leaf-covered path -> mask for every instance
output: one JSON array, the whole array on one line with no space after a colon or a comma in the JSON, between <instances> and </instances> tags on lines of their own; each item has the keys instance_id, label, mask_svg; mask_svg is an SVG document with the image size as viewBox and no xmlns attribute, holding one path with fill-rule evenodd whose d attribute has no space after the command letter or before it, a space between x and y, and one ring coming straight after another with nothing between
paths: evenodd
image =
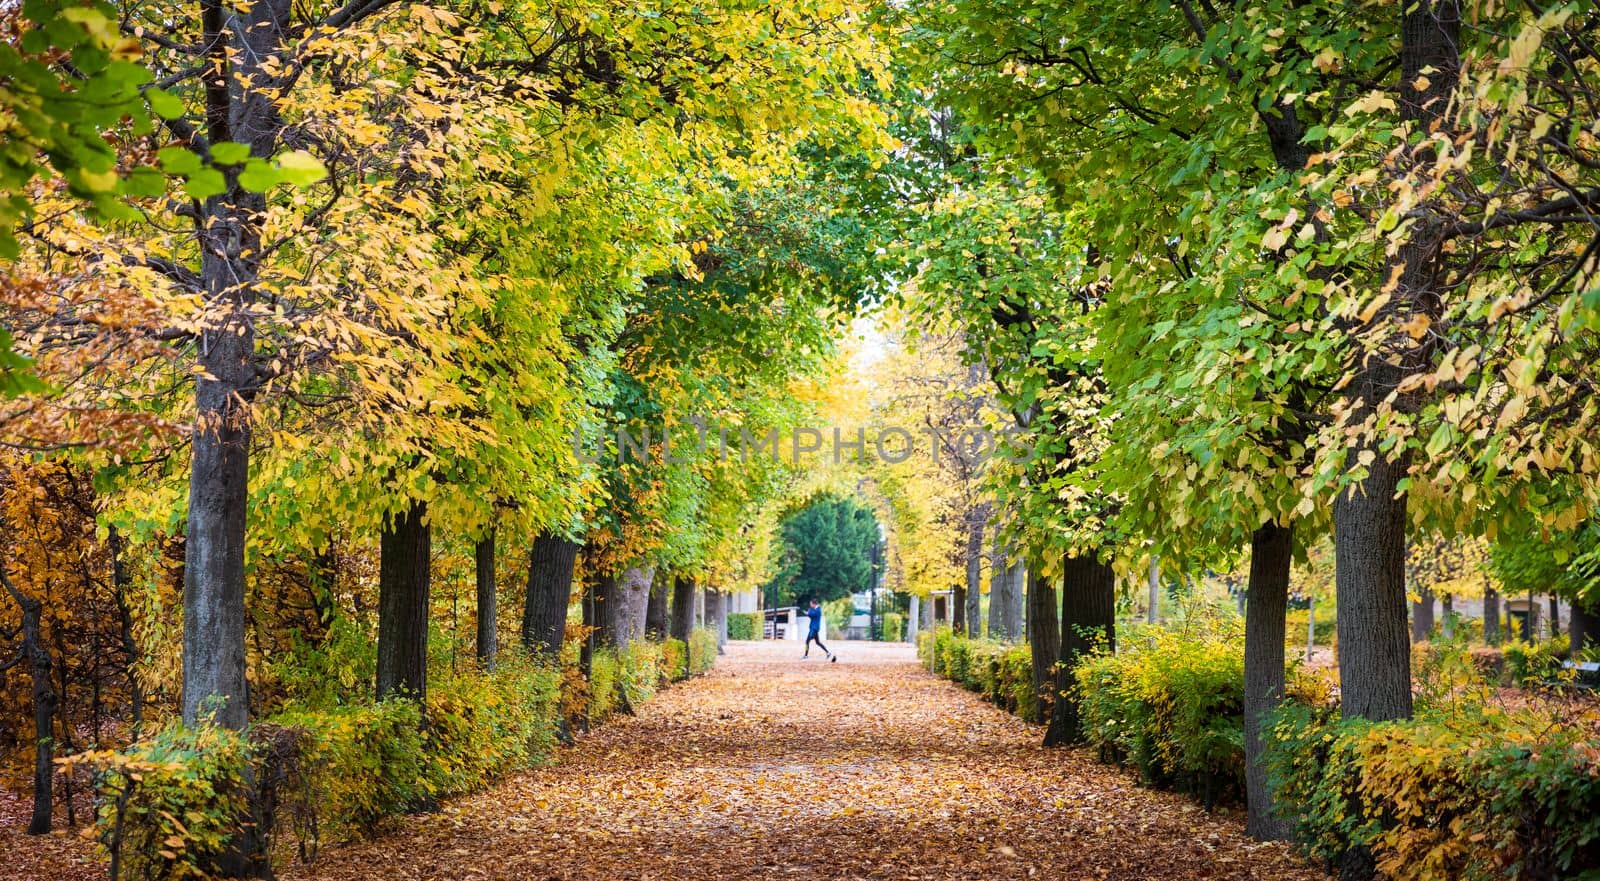
<instances>
[{"instance_id":1,"label":"leaf-covered path","mask_svg":"<svg viewBox=\"0 0 1600 881\"><path fill-rule=\"evenodd\" d=\"M419 817L379 840L327 851L312 868L291 873L301 879L515 879L699 879L793 878L1322 879L1279 846L1252 843L1233 818L1212 817L1180 797L1140 789L1124 773L1096 764L1086 752L1042 750L1036 730L918 668L908 647L840 643L841 662L800 661L792 644L734 644L712 674L667 690L632 717L595 731L561 753L556 764Z\"/></svg>"}]
</instances>

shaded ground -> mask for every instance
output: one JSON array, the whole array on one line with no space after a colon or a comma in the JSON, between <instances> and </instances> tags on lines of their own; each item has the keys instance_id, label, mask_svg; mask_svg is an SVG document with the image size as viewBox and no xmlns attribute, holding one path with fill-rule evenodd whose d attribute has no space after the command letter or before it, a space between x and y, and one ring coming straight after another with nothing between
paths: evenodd
<instances>
[{"instance_id":1,"label":"shaded ground","mask_svg":"<svg viewBox=\"0 0 1600 881\"><path fill-rule=\"evenodd\" d=\"M1250 843L1236 818L1212 817L1180 797L1139 789L1126 774L1097 764L1084 752L1042 750L1037 730L918 668L908 647L840 643L841 662L800 661L790 644L735 644L713 673L664 692L633 717L586 735L547 769L514 778L489 791L449 803L440 813L405 819L394 834L370 842L325 850L316 864L284 873L294 879L516 879L750 879L759 878L1008 879L1311 879L1325 877L1296 860L1284 846Z\"/></svg>"},{"instance_id":2,"label":"shaded ground","mask_svg":"<svg viewBox=\"0 0 1600 881\"><path fill-rule=\"evenodd\" d=\"M57 811L57 832L44 836L29 836L24 833L31 816L32 799L29 792L0 787L0 878L46 881L97 881L106 877L105 864L97 859L90 844L80 836L81 828L65 830L65 811ZM80 806L79 821L86 821L85 811Z\"/></svg>"}]
</instances>

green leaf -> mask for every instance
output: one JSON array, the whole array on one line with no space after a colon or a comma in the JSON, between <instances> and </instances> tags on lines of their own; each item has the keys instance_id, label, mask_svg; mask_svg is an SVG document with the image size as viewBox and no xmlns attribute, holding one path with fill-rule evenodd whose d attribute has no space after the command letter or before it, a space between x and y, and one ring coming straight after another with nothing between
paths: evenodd
<instances>
[{"instance_id":1,"label":"green leaf","mask_svg":"<svg viewBox=\"0 0 1600 881\"><path fill-rule=\"evenodd\" d=\"M142 167L132 170L123 180L123 192L131 196L155 198L165 194L167 185L167 177L155 169L147 167Z\"/></svg>"},{"instance_id":2,"label":"green leaf","mask_svg":"<svg viewBox=\"0 0 1600 881\"><path fill-rule=\"evenodd\" d=\"M235 165L243 163L250 157L250 148L246 145L234 142L221 142L211 146L211 157L214 163L225 165Z\"/></svg>"},{"instance_id":3,"label":"green leaf","mask_svg":"<svg viewBox=\"0 0 1600 881\"><path fill-rule=\"evenodd\" d=\"M163 119L177 119L184 115L185 109L182 101L178 98L165 90L157 88L151 88L145 92L145 97L152 111Z\"/></svg>"},{"instance_id":4,"label":"green leaf","mask_svg":"<svg viewBox=\"0 0 1600 881\"><path fill-rule=\"evenodd\" d=\"M245 189L254 192L265 192L285 180L280 171L271 164L259 158L251 158L246 161L244 169L239 173L238 184Z\"/></svg>"},{"instance_id":5,"label":"green leaf","mask_svg":"<svg viewBox=\"0 0 1600 881\"><path fill-rule=\"evenodd\" d=\"M304 151L291 151L278 155L277 162L283 180L295 186L308 186L325 178L327 173L322 163L315 157Z\"/></svg>"},{"instance_id":6,"label":"green leaf","mask_svg":"<svg viewBox=\"0 0 1600 881\"><path fill-rule=\"evenodd\" d=\"M189 176L185 186L186 191L192 198L200 200L226 192L227 185L223 175L220 171L210 168L204 168Z\"/></svg>"},{"instance_id":7,"label":"green leaf","mask_svg":"<svg viewBox=\"0 0 1600 881\"><path fill-rule=\"evenodd\" d=\"M159 150L157 155L161 168L169 174L182 175L192 175L198 172L203 168L200 157L192 151L184 147L167 147Z\"/></svg>"}]
</instances>

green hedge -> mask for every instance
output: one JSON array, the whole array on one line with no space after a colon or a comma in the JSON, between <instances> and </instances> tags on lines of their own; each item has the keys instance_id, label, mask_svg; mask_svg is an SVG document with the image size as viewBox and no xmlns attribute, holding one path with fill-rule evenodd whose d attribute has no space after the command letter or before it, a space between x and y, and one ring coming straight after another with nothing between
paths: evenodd
<instances>
[{"instance_id":1,"label":"green hedge","mask_svg":"<svg viewBox=\"0 0 1600 881\"><path fill-rule=\"evenodd\" d=\"M1384 723L1339 719L1335 709L1287 704L1277 712L1269 730L1267 765L1280 801L1291 806L1298 837L1310 853L1336 863L1360 849L1372 855L1380 871L1395 881L1422 881L1600 877L1600 757L1584 726L1559 727L1548 715L1530 711L1506 712L1486 704L1429 711L1413 720Z\"/></svg>"},{"instance_id":2,"label":"green hedge","mask_svg":"<svg viewBox=\"0 0 1600 881\"><path fill-rule=\"evenodd\" d=\"M1119 654L1098 653L1084 659L1075 670L1084 737L1107 760L1135 768L1147 784L1188 792L1211 802L1242 800L1244 771L1243 730L1243 647L1228 638L1198 640L1181 638L1167 631L1154 630Z\"/></svg>"},{"instance_id":3,"label":"green hedge","mask_svg":"<svg viewBox=\"0 0 1600 881\"><path fill-rule=\"evenodd\" d=\"M73 759L95 772L102 797L98 825L101 842L116 855L120 880L159 881L215 876L241 821L257 810L256 824L272 839L290 838L300 859L311 860L322 843L348 841L370 832L383 818L450 796L481 789L500 776L537 765L550 757L564 707L575 707L590 725L604 721L624 704L645 701L670 679L674 664L702 673L715 661L716 635L701 629L686 646L636 641L623 651L596 649L587 680L574 669L538 664L514 652L503 653L494 673L471 671L436 678L426 700L427 725L415 700L393 699L360 705L289 709L253 723L247 735L209 727L171 726L121 752L90 752ZM577 652L563 652L564 662L575 664Z\"/></svg>"},{"instance_id":4,"label":"green hedge","mask_svg":"<svg viewBox=\"0 0 1600 881\"><path fill-rule=\"evenodd\" d=\"M951 679L964 687L982 694L999 706L1030 721L1039 721L1039 699L1033 688L1031 652L1026 644L1012 644L975 640L955 635L947 626L917 633L918 658L935 674Z\"/></svg>"},{"instance_id":5,"label":"green hedge","mask_svg":"<svg viewBox=\"0 0 1600 881\"><path fill-rule=\"evenodd\" d=\"M1295 820L1297 836L1309 853L1338 864L1349 854L1369 853L1385 876L1398 881L1506 881L1537 878L1600 879L1600 757L1590 729L1547 710L1498 708L1472 659L1458 643L1430 646L1427 662L1419 667L1418 715L1410 721L1383 723L1340 720L1327 685L1312 675L1290 677L1290 700L1269 720L1265 761L1282 813ZM1086 658L1075 671L1087 739L1105 758L1137 769L1146 782L1218 800L1242 796L1243 655L1235 634L1220 631L1198 639L1153 629L1125 642L1123 653ZM966 639L941 628L917 635L918 656L926 667L1025 716L1033 711L1029 649ZM1534 679L1558 645L1524 646L1521 659L1506 661Z\"/></svg>"},{"instance_id":6,"label":"green hedge","mask_svg":"<svg viewBox=\"0 0 1600 881\"><path fill-rule=\"evenodd\" d=\"M895 612L887 612L882 615L880 623L881 640L891 642L899 642L904 640L905 628L905 619L902 614Z\"/></svg>"},{"instance_id":7,"label":"green hedge","mask_svg":"<svg viewBox=\"0 0 1600 881\"><path fill-rule=\"evenodd\" d=\"M687 667L688 675L698 675L709 671L714 664L717 656L718 638L716 632L703 628L697 628L691 632L687 650Z\"/></svg>"},{"instance_id":8,"label":"green hedge","mask_svg":"<svg viewBox=\"0 0 1600 881\"><path fill-rule=\"evenodd\" d=\"M749 613L732 613L728 615L728 639L733 640L755 640L761 638L763 631L763 612L751 612Z\"/></svg>"}]
</instances>

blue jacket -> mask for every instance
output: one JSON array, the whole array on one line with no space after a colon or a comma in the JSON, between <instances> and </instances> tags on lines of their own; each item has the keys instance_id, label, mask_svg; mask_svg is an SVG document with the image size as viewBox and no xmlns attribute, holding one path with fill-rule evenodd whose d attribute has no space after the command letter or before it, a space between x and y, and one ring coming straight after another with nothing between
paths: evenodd
<instances>
[{"instance_id":1,"label":"blue jacket","mask_svg":"<svg viewBox=\"0 0 1600 881\"><path fill-rule=\"evenodd\" d=\"M809 626L809 634L815 635L820 633L822 618L822 611L820 607L806 608L803 613L810 619Z\"/></svg>"}]
</instances>

